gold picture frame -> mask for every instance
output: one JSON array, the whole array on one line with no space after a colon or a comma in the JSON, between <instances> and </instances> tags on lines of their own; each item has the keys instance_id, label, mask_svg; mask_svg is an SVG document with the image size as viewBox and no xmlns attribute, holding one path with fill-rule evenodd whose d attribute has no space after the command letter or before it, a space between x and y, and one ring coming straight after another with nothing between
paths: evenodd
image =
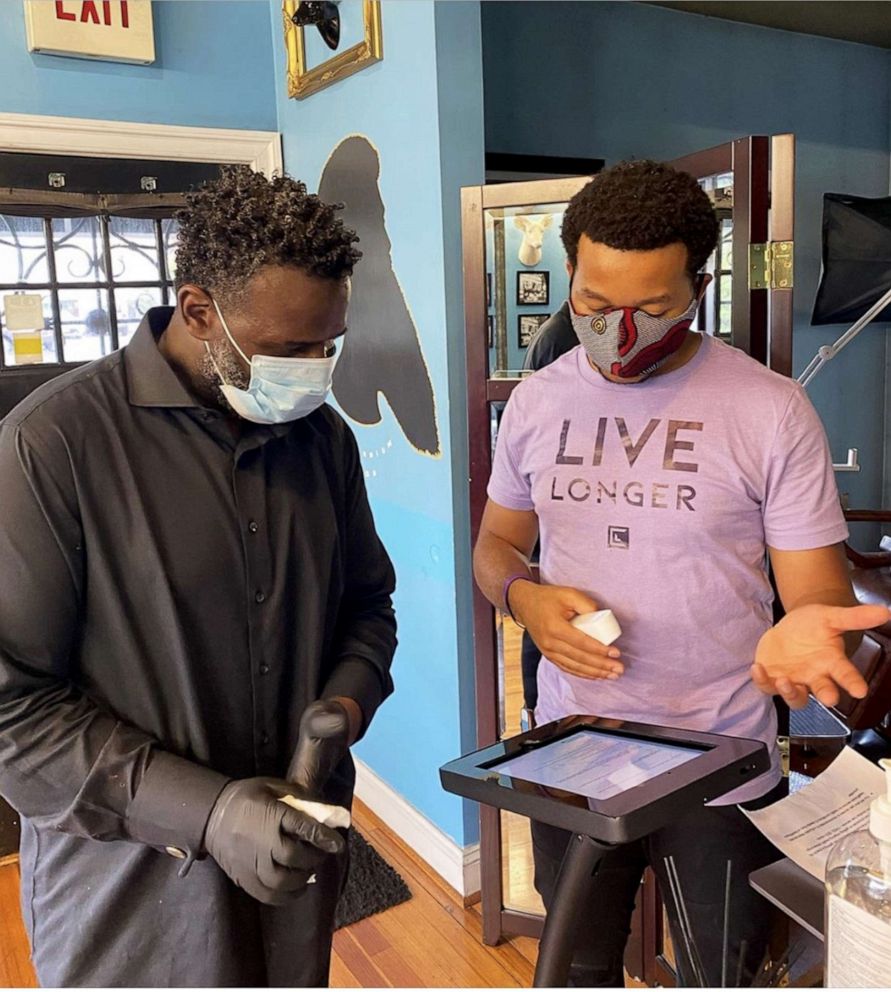
<instances>
[{"instance_id":1,"label":"gold picture frame","mask_svg":"<svg viewBox=\"0 0 891 992\"><path fill-rule=\"evenodd\" d=\"M289 98L304 99L322 89L382 60L383 52L380 0L363 0L364 40L337 54L311 69L307 65L304 28L294 24L292 18L301 0L283 0L284 33L287 56L287 81Z\"/></svg>"}]
</instances>

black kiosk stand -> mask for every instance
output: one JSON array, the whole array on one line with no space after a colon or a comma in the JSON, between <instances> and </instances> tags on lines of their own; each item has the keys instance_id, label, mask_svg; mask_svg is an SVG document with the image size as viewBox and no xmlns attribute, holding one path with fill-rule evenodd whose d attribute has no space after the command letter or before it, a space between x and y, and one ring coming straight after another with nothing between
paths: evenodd
<instances>
[{"instance_id":1,"label":"black kiosk stand","mask_svg":"<svg viewBox=\"0 0 891 992\"><path fill-rule=\"evenodd\" d=\"M581 906L603 854L612 847L646 836L699 803L706 803L732 791L769 769L770 761L764 742L583 716L576 716L553 722L452 761L441 768L441 781L446 791L569 830L575 835L565 854L541 940L534 987L565 987L575 946Z\"/></svg>"}]
</instances>

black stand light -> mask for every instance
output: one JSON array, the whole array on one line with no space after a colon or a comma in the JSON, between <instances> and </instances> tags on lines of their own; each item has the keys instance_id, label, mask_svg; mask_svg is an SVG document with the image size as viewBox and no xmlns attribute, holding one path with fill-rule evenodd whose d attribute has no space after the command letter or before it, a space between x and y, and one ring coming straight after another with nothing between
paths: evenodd
<instances>
[{"instance_id":1,"label":"black stand light","mask_svg":"<svg viewBox=\"0 0 891 992\"><path fill-rule=\"evenodd\" d=\"M845 347L873 320L891 321L891 197L869 198L827 193L824 197L822 275L815 302L811 324L820 325L855 321L834 344L822 346L797 380L806 387L823 367Z\"/></svg>"}]
</instances>

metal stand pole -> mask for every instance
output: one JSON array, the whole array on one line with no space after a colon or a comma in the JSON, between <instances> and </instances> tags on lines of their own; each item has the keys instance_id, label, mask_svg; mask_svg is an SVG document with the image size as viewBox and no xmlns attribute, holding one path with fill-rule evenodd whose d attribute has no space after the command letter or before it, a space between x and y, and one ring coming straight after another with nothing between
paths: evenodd
<instances>
[{"instance_id":1,"label":"metal stand pole","mask_svg":"<svg viewBox=\"0 0 891 992\"><path fill-rule=\"evenodd\" d=\"M577 834L572 838L562 861L550 907L547 914L540 944L533 986L547 988L566 987L581 916L581 909L603 856L613 845L603 844L585 835Z\"/></svg>"},{"instance_id":2,"label":"metal stand pole","mask_svg":"<svg viewBox=\"0 0 891 992\"><path fill-rule=\"evenodd\" d=\"M812 380L825 364L832 359L845 347L874 319L891 303L891 288L875 303L833 344L820 347L817 353L799 377L797 381L806 388Z\"/></svg>"}]
</instances>

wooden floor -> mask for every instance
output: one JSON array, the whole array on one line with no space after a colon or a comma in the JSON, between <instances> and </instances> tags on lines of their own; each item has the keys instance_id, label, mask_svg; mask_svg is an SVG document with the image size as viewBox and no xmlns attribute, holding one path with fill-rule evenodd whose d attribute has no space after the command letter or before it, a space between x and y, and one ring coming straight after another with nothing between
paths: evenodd
<instances>
[{"instance_id":1,"label":"wooden floor","mask_svg":"<svg viewBox=\"0 0 891 992\"><path fill-rule=\"evenodd\" d=\"M410 901L336 933L331 973L331 987L410 987L530 987L538 943L528 938L514 938L493 949L482 945L479 906L464 908L461 898L436 875L373 814L357 802L356 822L365 837L402 875L414 895Z\"/></svg>"},{"instance_id":2,"label":"wooden floor","mask_svg":"<svg viewBox=\"0 0 891 992\"><path fill-rule=\"evenodd\" d=\"M481 923L478 907L464 908L461 898L436 875L358 800L354 808L356 826L383 857L399 871L414 895L408 902L342 930L335 934L330 986L341 988L380 987L530 987L538 942L518 937L494 949L481 944ZM29 950L19 910L19 875L16 863L0 867L0 987L37 987L29 959Z\"/></svg>"},{"instance_id":3,"label":"wooden floor","mask_svg":"<svg viewBox=\"0 0 891 992\"><path fill-rule=\"evenodd\" d=\"M30 962L29 947L22 920L19 905L19 873L18 864L14 862L0 865L0 987L36 987L37 983Z\"/></svg>"}]
</instances>

